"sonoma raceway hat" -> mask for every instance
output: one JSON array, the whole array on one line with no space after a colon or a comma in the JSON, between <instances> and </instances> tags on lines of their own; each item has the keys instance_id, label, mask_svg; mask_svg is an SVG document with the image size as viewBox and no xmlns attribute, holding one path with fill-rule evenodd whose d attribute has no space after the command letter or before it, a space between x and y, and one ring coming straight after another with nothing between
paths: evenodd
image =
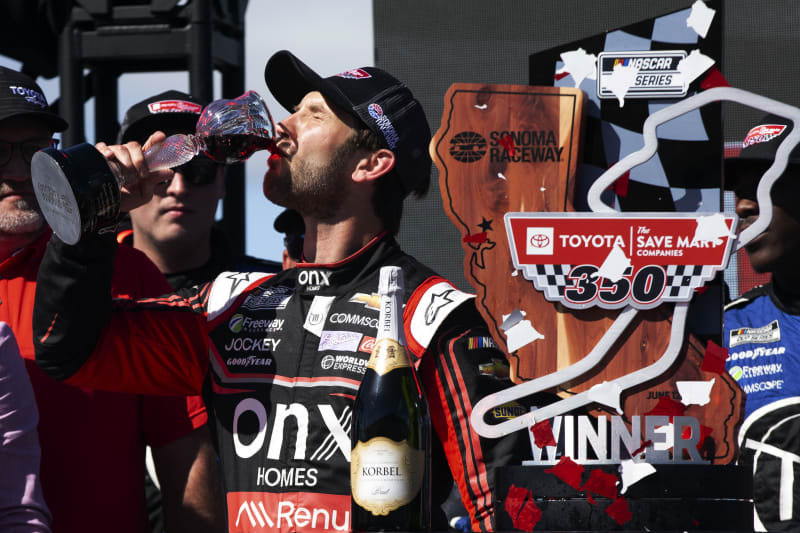
<instances>
[{"instance_id":1,"label":"sonoma raceway hat","mask_svg":"<svg viewBox=\"0 0 800 533\"><path fill-rule=\"evenodd\" d=\"M428 150L431 134L422 106L407 87L388 73L376 67L360 67L324 79L290 52L284 50L276 53L268 60L265 70L265 80L269 89L280 104L291 112L308 92L317 91L339 108L353 115L378 136L395 155L395 168L401 179L403 188L406 195L421 185L427 186L431 170L431 161Z\"/></svg>"},{"instance_id":2,"label":"sonoma raceway hat","mask_svg":"<svg viewBox=\"0 0 800 533\"><path fill-rule=\"evenodd\" d=\"M731 189L737 184L737 172L743 164L763 162L764 171L769 167L774 159L778 148L793 129L793 122L787 118L772 114L768 114L761 119L759 123L748 131L742 143L741 150L738 156L725 159L726 188ZM789 155L788 165L800 165L800 144L797 144Z\"/></svg>"},{"instance_id":3,"label":"sonoma raceway hat","mask_svg":"<svg viewBox=\"0 0 800 533\"><path fill-rule=\"evenodd\" d=\"M135 104L129 108L125 115L116 141L121 144L132 140L143 142L153 132L157 130L190 133L195 131L197 121L202 113L204 105L188 94L178 91L170 90L146 99Z\"/></svg>"},{"instance_id":4,"label":"sonoma raceway hat","mask_svg":"<svg viewBox=\"0 0 800 533\"><path fill-rule=\"evenodd\" d=\"M53 131L62 131L68 128L67 122L51 110L41 89L32 78L19 72L0 66L0 120L18 116L34 116L43 119Z\"/></svg>"}]
</instances>

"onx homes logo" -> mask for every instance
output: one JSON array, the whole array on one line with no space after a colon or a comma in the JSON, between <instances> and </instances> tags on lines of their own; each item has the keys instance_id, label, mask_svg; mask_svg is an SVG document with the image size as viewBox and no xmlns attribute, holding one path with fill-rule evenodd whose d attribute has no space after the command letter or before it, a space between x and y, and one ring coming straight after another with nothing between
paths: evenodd
<instances>
[{"instance_id":1,"label":"onx homes logo","mask_svg":"<svg viewBox=\"0 0 800 533\"><path fill-rule=\"evenodd\" d=\"M628 87L624 98L645 98L662 97L677 98L686 96L687 90L683 76L678 69L679 62L687 56L686 52L682 50L669 51L605 52L598 55L597 94L599 98L618 98L612 88ZM619 72L615 73L615 67L622 67L629 70L628 75Z\"/></svg>"},{"instance_id":2,"label":"onx homes logo","mask_svg":"<svg viewBox=\"0 0 800 533\"><path fill-rule=\"evenodd\" d=\"M726 265L734 237L736 217L715 213L707 215L691 213L617 213L612 216L593 213L550 213L514 212L505 214L506 232L514 266L549 300L577 309L595 306L612 309L630 305L642 309L654 307L663 301L688 301L694 292Z\"/></svg>"}]
</instances>

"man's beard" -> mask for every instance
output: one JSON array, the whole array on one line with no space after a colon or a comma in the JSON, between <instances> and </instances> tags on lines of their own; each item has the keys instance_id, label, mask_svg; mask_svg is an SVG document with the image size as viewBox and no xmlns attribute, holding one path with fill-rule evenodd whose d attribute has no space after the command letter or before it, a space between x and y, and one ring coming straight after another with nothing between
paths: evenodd
<instances>
[{"instance_id":1,"label":"man's beard","mask_svg":"<svg viewBox=\"0 0 800 533\"><path fill-rule=\"evenodd\" d=\"M333 155L328 165L324 166L306 161L297 161L283 177L282 189L274 201L286 207L292 208L304 215L319 220L329 220L333 218L339 206L347 193L347 182L349 178L350 166L355 149L351 142L345 142Z\"/></svg>"},{"instance_id":2,"label":"man's beard","mask_svg":"<svg viewBox=\"0 0 800 533\"><path fill-rule=\"evenodd\" d=\"M15 235L31 233L39 230L43 225L43 218L37 206L25 199L20 199L14 202L15 209L9 211L0 209L0 234L11 234Z\"/></svg>"}]
</instances>

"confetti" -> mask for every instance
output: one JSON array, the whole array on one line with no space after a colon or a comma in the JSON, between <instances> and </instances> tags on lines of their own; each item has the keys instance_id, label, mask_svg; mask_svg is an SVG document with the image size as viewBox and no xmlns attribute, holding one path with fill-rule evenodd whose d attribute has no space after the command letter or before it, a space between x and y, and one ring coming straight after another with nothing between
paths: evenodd
<instances>
[{"instance_id":1,"label":"confetti","mask_svg":"<svg viewBox=\"0 0 800 533\"><path fill-rule=\"evenodd\" d=\"M581 477L584 470L583 466L575 462L570 458L566 456L562 456L558 463L550 469L545 470L546 473L551 473L578 491L581 484Z\"/></svg>"}]
</instances>

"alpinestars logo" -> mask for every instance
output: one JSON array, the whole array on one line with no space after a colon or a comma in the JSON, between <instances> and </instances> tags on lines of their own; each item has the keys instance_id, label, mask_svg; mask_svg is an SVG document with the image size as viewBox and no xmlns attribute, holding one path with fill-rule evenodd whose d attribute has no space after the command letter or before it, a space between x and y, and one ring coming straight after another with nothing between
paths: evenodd
<instances>
[{"instance_id":1,"label":"alpinestars logo","mask_svg":"<svg viewBox=\"0 0 800 533\"><path fill-rule=\"evenodd\" d=\"M446 289L441 293L433 295L430 303L425 311L425 324L430 325L434 323L440 310L455 301L448 296L455 290L453 289Z\"/></svg>"}]
</instances>

